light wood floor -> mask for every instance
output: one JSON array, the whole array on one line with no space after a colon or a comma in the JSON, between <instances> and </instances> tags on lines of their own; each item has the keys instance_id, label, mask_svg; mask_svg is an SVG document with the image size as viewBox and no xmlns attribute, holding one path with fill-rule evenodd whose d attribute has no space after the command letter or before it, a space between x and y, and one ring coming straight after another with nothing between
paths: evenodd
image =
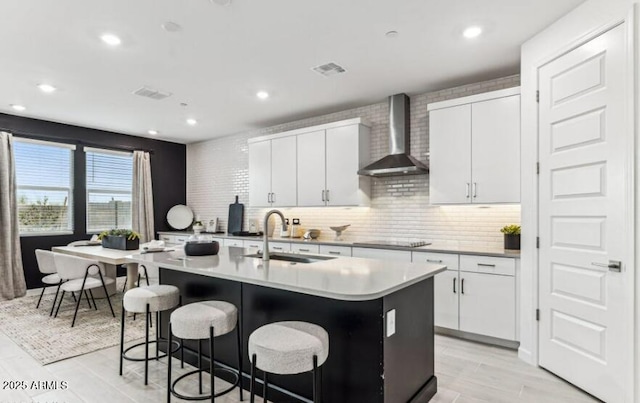
<instances>
[{"instance_id":1,"label":"light wood floor","mask_svg":"<svg viewBox=\"0 0 640 403\"><path fill-rule=\"evenodd\" d=\"M134 402L152 403L166 401L166 359L150 363L149 386L143 386L143 363L125 362L124 376L118 376L118 346L98 351L45 366L40 365L0 331L0 381L66 381L69 385L67 390L28 390L22 391L0 390L0 402L88 402L95 403ZM565 382L545 371L519 361L514 351L469 342L442 336L436 336L436 372L439 392L432 401L461 403L476 402L592 402L596 400ZM216 401L223 403L234 403L240 401L237 390ZM184 392L195 392L197 385L195 379L187 384ZM189 369L180 370L177 364L173 374L181 374ZM221 381L216 383L216 389L225 387Z\"/></svg>"}]
</instances>

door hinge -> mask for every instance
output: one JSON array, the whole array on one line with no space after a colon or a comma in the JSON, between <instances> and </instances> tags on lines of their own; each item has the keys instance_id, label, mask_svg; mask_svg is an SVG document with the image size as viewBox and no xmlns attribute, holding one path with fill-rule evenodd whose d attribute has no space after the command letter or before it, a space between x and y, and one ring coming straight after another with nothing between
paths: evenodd
<instances>
[{"instance_id":1,"label":"door hinge","mask_svg":"<svg viewBox=\"0 0 640 403\"><path fill-rule=\"evenodd\" d=\"M540 95L540 93L538 89L536 92L536 102L539 103Z\"/></svg>"},{"instance_id":2,"label":"door hinge","mask_svg":"<svg viewBox=\"0 0 640 403\"><path fill-rule=\"evenodd\" d=\"M538 237L536 237L536 248L539 249L540 245L540 238Z\"/></svg>"},{"instance_id":3,"label":"door hinge","mask_svg":"<svg viewBox=\"0 0 640 403\"><path fill-rule=\"evenodd\" d=\"M536 309L536 321L539 321L540 319L540 310L538 309Z\"/></svg>"},{"instance_id":4,"label":"door hinge","mask_svg":"<svg viewBox=\"0 0 640 403\"><path fill-rule=\"evenodd\" d=\"M536 164L536 174L539 174L540 172L540 164L538 161Z\"/></svg>"}]
</instances>

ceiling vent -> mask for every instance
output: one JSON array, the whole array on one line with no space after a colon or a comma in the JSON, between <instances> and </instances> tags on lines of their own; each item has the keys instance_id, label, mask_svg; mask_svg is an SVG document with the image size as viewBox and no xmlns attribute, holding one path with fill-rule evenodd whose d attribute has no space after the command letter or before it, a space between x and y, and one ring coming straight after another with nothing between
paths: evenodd
<instances>
[{"instance_id":1,"label":"ceiling vent","mask_svg":"<svg viewBox=\"0 0 640 403\"><path fill-rule=\"evenodd\" d=\"M146 87L142 87L134 92L135 95L139 95L140 96L145 97L156 100L161 100L166 98L172 95L172 93L167 92L163 92L152 88Z\"/></svg>"},{"instance_id":2,"label":"ceiling vent","mask_svg":"<svg viewBox=\"0 0 640 403\"><path fill-rule=\"evenodd\" d=\"M338 74L345 73L346 71L344 68L337 64L332 62L312 68L312 70L322 75L327 77L332 76Z\"/></svg>"}]
</instances>

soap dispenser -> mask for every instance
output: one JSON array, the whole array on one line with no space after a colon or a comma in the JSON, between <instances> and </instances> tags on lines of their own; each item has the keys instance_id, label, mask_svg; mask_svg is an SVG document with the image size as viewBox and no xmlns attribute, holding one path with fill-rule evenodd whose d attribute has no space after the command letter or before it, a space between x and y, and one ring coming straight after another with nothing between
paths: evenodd
<instances>
[{"instance_id":1,"label":"soap dispenser","mask_svg":"<svg viewBox=\"0 0 640 403\"><path fill-rule=\"evenodd\" d=\"M286 238L290 237L289 226L289 218L285 219L286 226L285 228L287 229L281 229L280 232L280 237Z\"/></svg>"}]
</instances>

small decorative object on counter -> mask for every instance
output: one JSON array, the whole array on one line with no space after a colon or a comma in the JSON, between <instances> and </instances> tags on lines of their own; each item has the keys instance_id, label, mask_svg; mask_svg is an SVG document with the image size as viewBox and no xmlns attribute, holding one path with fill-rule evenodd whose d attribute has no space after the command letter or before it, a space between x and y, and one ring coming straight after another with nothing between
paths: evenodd
<instances>
[{"instance_id":1,"label":"small decorative object on counter","mask_svg":"<svg viewBox=\"0 0 640 403\"><path fill-rule=\"evenodd\" d=\"M286 227L286 229L281 229L280 233L280 237L287 238L291 237L290 236L290 231L288 230L289 224L289 218L285 219ZM285 228L284 226L281 228Z\"/></svg>"},{"instance_id":2,"label":"small decorative object on counter","mask_svg":"<svg viewBox=\"0 0 640 403\"><path fill-rule=\"evenodd\" d=\"M292 221L290 236L292 238L300 238L300 229L301 231L300 223L300 219L296 218L293 218Z\"/></svg>"},{"instance_id":3,"label":"small decorative object on counter","mask_svg":"<svg viewBox=\"0 0 640 403\"><path fill-rule=\"evenodd\" d=\"M336 232L335 240L337 241L341 241L343 240L341 236L343 231L344 231L351 225L349 224L345 224L347 225L337 226L331 226L330 229Z\"/></svg>"},{"instance_id":4,"label":"small decorative object on counter","mask_svg":"<svg viewBox=\"0 0 640 403\"><path fill-rule=\"evenodd\" d=\"M102 241L102 246L106 248L122 250L135 250L139 248L140 236L137 232L127 229L112 229L108 231L104 231L98 235L98 239Z\"/></svg>"},{"instance_id":5,"label":"small decorative object on counter","mask_svg":"<svg viewBox=\"0 0 640 403\"><path fill-rule=\"evenodd\" d=\"M321 230L317 229L308 229L304 234L303 238L306 240L317 239L319 236L321 232Z\"/></svg>"},{"instance_id":6,"label":"small decorative object on counter","mask_svg":"<svg viewBox=\"0 0 640 403\"><path fill-rule=\"evenodd\" d=\"M203 236L192 236L185 244L184 249L185 255L190 256L196 256L217 255L219 251L219 242L211 240Z\"/></svg>"},{"instance_id":7,"label":"small decorative object on counter","mask_svg":"<svg viewBox=\"0 0 640 403\"><path fill-rule=\"evenodd\" d=\"M520 225L506 225L500 230L504 235L504 249L520 250L520 241L521 229Z\"/></svg>"},{"instance_id":8,"label":"small decorative object on counter","mask_svg":"<svg viewBox=\"0 0 640 403\"><path fill-rule=\"evenodd\" d=\"M199 234L204 230L204 226L198 215L192 226L192 228L195 234Z\"/></svg>"}]
</instances>

